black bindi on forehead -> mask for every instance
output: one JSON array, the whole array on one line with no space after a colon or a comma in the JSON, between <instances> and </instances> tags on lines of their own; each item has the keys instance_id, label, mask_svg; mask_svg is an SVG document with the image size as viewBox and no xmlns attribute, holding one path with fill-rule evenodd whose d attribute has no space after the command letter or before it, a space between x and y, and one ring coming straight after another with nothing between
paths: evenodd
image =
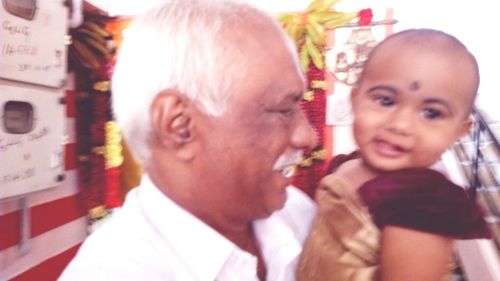
<instances>
[{"instance_id":1,"label":"black bindi on forehead","mask_svg":"<svg viewBox=\"0 0 500 281\"><path fill-rule=\"evenodd\" d=\"M419 81L413 81L409 86L409 90L413 91L417 91L416 90L420 89L421 86Z\"/></svg>"}]
</instances>

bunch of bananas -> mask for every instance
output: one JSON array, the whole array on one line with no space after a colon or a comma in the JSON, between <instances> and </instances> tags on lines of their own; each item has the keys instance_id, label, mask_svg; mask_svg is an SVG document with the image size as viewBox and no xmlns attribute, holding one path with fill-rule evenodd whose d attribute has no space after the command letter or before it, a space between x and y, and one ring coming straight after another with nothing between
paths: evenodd
<instances>
[{"instance_id":1,"label":"bunch of bananas","mask_svg":"<svg viewBox=\"0 0 500 281\"><path fill-rule=\"evenodd\" d=\"M287 13L280 16L279 19L286 31L299 48L301 68L306 71L311 61L319 69L324 69L323 49L326 43L326 30L338 28L348 23L357 16L357 12L351 13L338 12L331 7L340 0L315 0L308 5L304 12L298 13Z\"/></svg>"},{"instance_id":2,"label":"bunch of bananas","mask_svg":"<svg viewBox=\"0 0 500 281\"><path fill-rule=\"evenodd\" d=\"M100 68L113 56L115 47L114 49L113 39L110 33L107 31L103 22L86 20L78 27L70 31L71 37L71 44L69 47L69 58L72 65L86 69L93 70Z\"/></svg>"}]
</instances>

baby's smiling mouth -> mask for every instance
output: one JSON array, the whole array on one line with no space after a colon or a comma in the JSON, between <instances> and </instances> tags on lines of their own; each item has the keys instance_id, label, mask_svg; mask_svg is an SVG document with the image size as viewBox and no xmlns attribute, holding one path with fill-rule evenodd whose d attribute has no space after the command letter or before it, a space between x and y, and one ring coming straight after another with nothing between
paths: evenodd
<instances>
[{"instance_id":1,"label":"baby's smiling mouth","mask_svg":"<svg viewBox=\"0 0 500 281\"><path fill-rule=\"evenodd\" d=\"M408 149L396 144L394 144L382 139L377 139L374 141L376 149L380 154L385 156L388 157L397 157L402 155L403 154L408 152Z\"/></svg>"}]
</instances>

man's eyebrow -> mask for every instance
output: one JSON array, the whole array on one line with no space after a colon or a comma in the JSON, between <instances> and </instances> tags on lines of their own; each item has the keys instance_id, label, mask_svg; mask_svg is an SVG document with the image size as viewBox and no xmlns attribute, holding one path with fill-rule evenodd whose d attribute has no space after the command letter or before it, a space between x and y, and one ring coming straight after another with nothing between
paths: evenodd
<instances>
[{"instance_id":1,"label":"man's eyebrow","mask_svg":"<svg viewBox=\"0 0 500 281\"><path fill-rule=\"evenodd\" d=\"M306 91L299 91L297 92L291 92L287 94L285 99L288 99L294 102L299 102L304 99L304 97L306 93Z\"/></svg>"}]
</instances>

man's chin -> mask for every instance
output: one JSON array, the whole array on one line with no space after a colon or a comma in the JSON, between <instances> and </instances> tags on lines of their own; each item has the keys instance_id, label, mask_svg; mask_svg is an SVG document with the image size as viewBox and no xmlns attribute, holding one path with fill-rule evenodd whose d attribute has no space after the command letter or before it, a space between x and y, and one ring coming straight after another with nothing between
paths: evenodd
<instances>
[{"instance_id":1,"label":"man's chin","mask_svg":"<svg viewBox=\"0 0 500 281\"><path fill-rule=\"evenodd\" d=\"M268 207L269 212L269 216L270 215L275 212L280 210L283 209L286 203L288 194L287 196L286 188L280 192L276 194L275 195L272 202L271 201Z\"/></svg>"}]
</instances>

